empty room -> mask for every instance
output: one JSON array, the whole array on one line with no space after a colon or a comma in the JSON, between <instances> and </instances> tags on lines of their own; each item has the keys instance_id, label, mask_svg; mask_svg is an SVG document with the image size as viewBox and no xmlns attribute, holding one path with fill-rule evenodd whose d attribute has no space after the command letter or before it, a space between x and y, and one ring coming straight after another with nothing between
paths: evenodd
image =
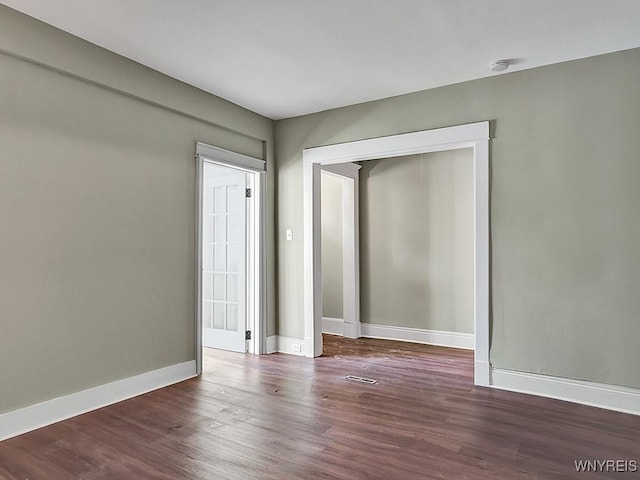
<instances>
[{"instance_id":1,"label":"empty room","mask_svg":"<svg viewBox=\"0 0 640 480\"><path fill-rule=\"evenodd\" d=\"M640 246L640 88L640 2L633 0L464 0L336 1L0 0L0 480L79 479L499 479L636 478L640 473Z\"/></svg>"}]
</instances>

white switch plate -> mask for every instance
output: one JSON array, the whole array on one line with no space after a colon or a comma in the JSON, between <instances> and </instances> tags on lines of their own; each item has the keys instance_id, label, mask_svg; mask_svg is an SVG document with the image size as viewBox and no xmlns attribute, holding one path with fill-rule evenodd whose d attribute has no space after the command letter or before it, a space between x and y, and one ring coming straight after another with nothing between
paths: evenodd
<instances>
[{"instance_id":1,"label":"white switch plate","mask_svg":"<svg viewBox=\"0 0 640 480\"><path fill-rule=\"evenodd\" d=\"M291 241L293 238L293 234L291 229L287 229L286 232L286 240Z\"/></svg>"}]
</instances>

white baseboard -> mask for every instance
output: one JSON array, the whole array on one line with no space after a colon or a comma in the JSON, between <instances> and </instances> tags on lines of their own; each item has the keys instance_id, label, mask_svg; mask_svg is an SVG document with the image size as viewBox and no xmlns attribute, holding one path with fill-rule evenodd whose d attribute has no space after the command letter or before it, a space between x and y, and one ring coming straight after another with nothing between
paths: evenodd
<instances>
[{"instance_id":1,"label":"white baseboard","mask_svg":"<svg viewBox=\"0 0 640 480\"><path fill-rule=\"evenodd\" d=\"M492 377L491 386L495 388L553 398L581 404L613 410L636 415L640 415L640 390L631 388L597 383L544 375L506 370L498 369L492 369L491 375Z\"/></svg>"},{"instance_id":2,"label":"white baseboard","mask_svg":"<svg viewBox=\"0 0 640 480\"><path fill-rule=\"evenodd\" d=\"M343 334L344 337L354 339L360 338L362 336L361 331L361 323L349 323L345 322L343 326L344 333Z\"/></svg>"},{"instance_id":3,"label":"white baseboard","mask_svg":"<svg viewBox=\"0 0 640 480\"><path fill-rule=\"evenodd\" d=\"M361 326L361 334L363 337L384 339L427 344L441 346L473 350L475 347L475 341L474 334L431 330L403 327L362 323Z\"/></svg>"},{"instance_id":4,"label":"white baseboard","mask_svg":"<svg viewBox=\"0 0 640 480\"><path fill-rule=\"evenodd\" d=\"M336 335L344 335L344 320L342 319L327 317L322 317L322 332L324 333Z\"/></svg>"},{"instance_id":5,"label":"white baseboard","mask_svg":"<svg viewBox=\"0 0 640 480\"><path fill-rule=\"evenodd\" d=\"M269 354L277 352L277 335L267 336L267 346L266 353Z\"/></svg>"},{"instance_id":6,"label":"white baseboard","mask_svg":"<svg viewBox=\"0 0 640 480\"><path fill-rule=\"evenodd\" d=\"M327 317L322 317L322 332L328 334L338 335L354 339L361 337L361 329L359 323L347 323L342 319Z\"/></svg>"},{"instance_id":7,"label":"white baseboard","mask_svg":"<svg viewBox=\"0 0 640 480\"><path fill-rule=\"evenodd\" d=\"M192 378L196 376L196 362L194 360L155 370L60 397L0 415L0 441L103 407L167 386Z\"/></svg>"},{"instance_id":8,"label":"white baseboard","mask_svg":"<svg viewBox=\"0 0 640 480\"><path fill-rule=\"evenodd\" d=\"M308 351L309 352L312 350L306 344L305 340L301 339L283 336L277 336L277 352L282 353L290 354L300 356L306 356Z\"/></svg>"}]
</instances>

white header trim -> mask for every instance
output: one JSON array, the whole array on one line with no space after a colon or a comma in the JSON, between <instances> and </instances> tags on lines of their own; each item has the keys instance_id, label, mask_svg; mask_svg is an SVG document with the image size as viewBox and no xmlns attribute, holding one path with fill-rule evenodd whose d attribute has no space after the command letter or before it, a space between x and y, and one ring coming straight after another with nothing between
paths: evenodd
<instances>
[{"instance_id":1,"label":"white header trim","mask_svg":"<svg viewBox=\"0 0 640 480\"><path fill-rule=\"evenodd\" d=\"M199 142L196 142L196 154L208 160L215 162L220 162L226 166L230 166L254 172L266 172L266 163L264 160L234 152Z\"/></svg>"},{"instance_id":2,"label":"white header trim","mask_svg":"<svg viewBox=\"0 0 640 480\"><path fill-rule=\"evenodd\" d=\"M414 154L473 147L476 141L489 139L489 122L485 121L471 124L376 138L304 149L303 158L303 163L315 163L323 165L402 156Z\"/></svg>"}]
</instances>

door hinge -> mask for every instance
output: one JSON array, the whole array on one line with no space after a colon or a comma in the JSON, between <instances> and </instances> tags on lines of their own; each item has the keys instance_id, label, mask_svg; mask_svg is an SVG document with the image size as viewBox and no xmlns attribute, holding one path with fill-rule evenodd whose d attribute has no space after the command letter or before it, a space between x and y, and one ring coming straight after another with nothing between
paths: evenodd
<instances>
[{"instance_id":1,"label":"door hinge","mask_svg":"<svg viewBox=\"0 0 640 480\"><path fill-rule=\"evenodd\" d=\"M245 340L251 340L252 337L250 329L249 331L248 329L245 333Z\"/></svg>"},{"instance_id":2,"label":"door hinge","mask_svg":"<svg viewBox=\"0 0 640 480\"><path fill-rule=\"evenodd\" d=\"M252 196L252 189L250 188L246 188L246 192L245 194L246 198L251 198Z\"/></svg>"}]
</instances>

